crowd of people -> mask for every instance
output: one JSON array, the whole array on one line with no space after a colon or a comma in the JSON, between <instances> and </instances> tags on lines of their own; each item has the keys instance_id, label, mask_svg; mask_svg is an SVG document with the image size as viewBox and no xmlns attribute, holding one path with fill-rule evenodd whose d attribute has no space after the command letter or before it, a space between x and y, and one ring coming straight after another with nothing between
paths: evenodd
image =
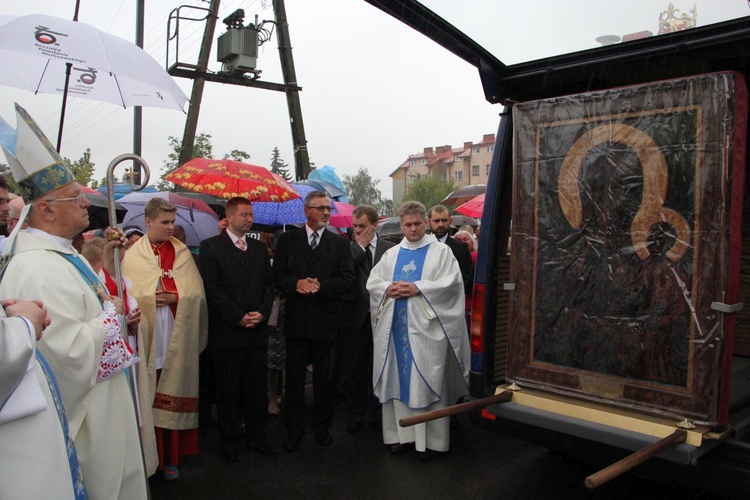
<instances>
[{"instance_id":1,"label":"crowd of people","mask_svg":"<svg viewBox=\"0 0 750 500\"><path fill-rule=\"evenodd\" d=\"M404 238L397 244L377 236L378 214L372 206L360 205L354 210L351 238L328 229L333 204L326 192L313 191L303 200L307 224L298 229L252 239L253 205L245 198L230 198L216 236L202 241L196 257L176 236L175 207L163 198L150 199L145 209L146 231L110 229L74 248L73 241L88 224L88 203L77 181L31 117L19 106L17 155L5 153L21 194L11 202L8 181L0 175L0 228L5 225L0 276L0 498L147 498L148 477L158 472L166 479L178 479L181 457L199 452L201 427L211 420L215 403L221 458L234 463L243 448L266 457L276 453L266 434L268 417L282 414L287 432L282 448L290 453L302 446L308 425L318 446L332 446L331 427L337 394L346 397L347 432L380 431L387 450L396 456L414 448L425 461L449 450L449 418L400 428L399 419L452 405L468 392L469 349L466 310L473 283L473 247L449 235L451 219L448 209L440 204L427 211L420 202L405 202L398 211ZM313 402L311 419L306 417L305 386L311 371ZM43 480L34 472L44 470Z\"/></svg>"}]
</instances>

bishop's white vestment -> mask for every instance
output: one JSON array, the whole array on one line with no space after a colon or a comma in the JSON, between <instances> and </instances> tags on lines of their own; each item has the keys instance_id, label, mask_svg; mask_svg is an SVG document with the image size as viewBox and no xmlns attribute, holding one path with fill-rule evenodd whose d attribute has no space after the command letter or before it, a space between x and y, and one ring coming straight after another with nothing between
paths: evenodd
<instances>
[{"instance_id":1,"label":"bishop's white vestment","mask_svg":"<svg viewBox=\"0 0 750 500\"><path fill-rule=\"evenodd\" d=\"M102 305L92 283L87 281L66 255L84 262L93 275L90 265L69 245L64 245L60 238L30 229L17 234L11 258L0 283L0 297L42 301L52 319L37 347L45 357L55 375L76 448L87 492L92 499L147 498L147 484L141 455L135 409L125 373L110 373L100 381L103 346L105 342L105 329ZM111 302L105 302L105 307L114 309Z\"/></svg>"}]
</instances>

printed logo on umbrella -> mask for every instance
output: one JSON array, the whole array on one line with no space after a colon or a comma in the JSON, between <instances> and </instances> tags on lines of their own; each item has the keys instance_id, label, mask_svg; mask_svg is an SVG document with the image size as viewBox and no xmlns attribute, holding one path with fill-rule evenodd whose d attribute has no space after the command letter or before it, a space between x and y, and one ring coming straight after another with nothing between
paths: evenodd
<instances>
[{"instance_id":1,"label":"printed logo on umbrella","mask_svg":"<svg viewBox=\"0 0 750 500\"><path fill-rule=\"evenodd\" d=\"M78 82L88 85L92 85L95 83L97 70L91 67L85 68L79 68L75 67L72 69L82 72L78 78Z\"/></svg>"},{"instance_id":2,"label":"printed logo on umbrella","mask_svg":"<svg viewBox=\"0 0 750 500\"><path fill-rule=\"evenodd\" d=\"M50 29L44 26L39 25L35 27L35 38L38 42L49 45L50 44L54 44L58 41L55 35L66 37L69 36L64 33L51 31Z\"/></svg>"}]
</instances>

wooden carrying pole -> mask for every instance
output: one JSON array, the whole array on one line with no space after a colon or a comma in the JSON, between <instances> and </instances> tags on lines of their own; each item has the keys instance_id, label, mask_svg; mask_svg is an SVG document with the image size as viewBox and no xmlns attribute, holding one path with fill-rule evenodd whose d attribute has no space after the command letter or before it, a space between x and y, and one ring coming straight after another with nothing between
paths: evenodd
<instances>
[{"instance_id":1,"label":"wooden carrying pole","mask_svg":"<svg viewBox=\"0 0 750 500\"><path fill-rule=\"evenodd\" d=\"M678 428L674 433L634 453L598 472L589 476L585 480L585 484L587 488L594 489L604 484L618 476L628 471L665 450L686 441L687 431Z\"/></svg>"},{"instance_id":2,"label":"wooden carrying pole","mask_svg":"<svg viewBox=\"0 0 750 500\"><path fill-rule=\"evenodd\" d=\"M405 418L399 420L400 427L406 427L461 413L467 412L474 409L485 407L492 404L496 404L510 401L512 399L513 391L504 391L493 396L463 403L433 411Z\"/></svg>"}]
</instances>

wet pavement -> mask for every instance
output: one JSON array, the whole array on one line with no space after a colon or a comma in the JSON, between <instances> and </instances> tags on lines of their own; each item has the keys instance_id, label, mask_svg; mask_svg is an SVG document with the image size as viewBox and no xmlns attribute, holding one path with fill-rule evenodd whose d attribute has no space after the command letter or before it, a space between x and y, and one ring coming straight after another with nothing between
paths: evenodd
<instances>
[{"instance_id":1,"label":"wet pavement","mask_svg":"<svg viewBox=\"0 0 750 500\"><path fill-rule=\"evenodd\" d=\"M236 463L226 463L219 457L217 429L211 429L198 456L185 458L180 467L181 479L168 482L157 476L150 478L152 499L280 499L293 498L326 499L435 499L624 499L715 498L695 490L671 488L627 474L591 492L582 484L586 476L597 471L596 467L520 440L497 431L485 429L472 424L466 415L460 415L458 428L452 431L450 452L432 461L422 462L415 451L393 457L383 446L380 432L366 428L358 434L348 434L343 401L338 401L332 430L333 446L323 447L316 442L313 432L308 430L299 449L290 453L281 448L285 437L283 416L269 417L269 442L275 449L275 455L268 458L243 448Z\"/></svg>"}]
</instances>

